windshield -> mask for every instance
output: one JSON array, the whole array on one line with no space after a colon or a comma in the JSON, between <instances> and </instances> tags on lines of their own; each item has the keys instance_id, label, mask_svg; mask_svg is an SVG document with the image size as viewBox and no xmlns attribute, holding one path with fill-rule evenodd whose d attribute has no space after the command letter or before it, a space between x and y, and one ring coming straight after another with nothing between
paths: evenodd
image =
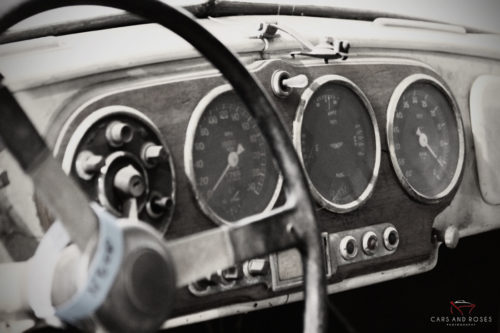
<instances>
[{"instance_id":1,"label":"windshield","mask_svg":"<svg viewBox=\"0 0 500 333\"><path fill-rule=\"evenodd\" d=\"M294 14L300 15L303 8L309 6L324 6L330 9L340 9L343 13L348 12L356 13L371 12L380 17L392 17L396 16L447 23L461 26L477 31L500 33L500 1L496 0L414 0L410 1L406 0L297 0L204 0L168 0L167 2L173 5L178 5L186 7L210 3L215 7L227 5L240 6L241 14L261 14L259 10L253 12L252 8L257 9L261 6L273 6L275 14L279 15L288 12L282 9L288 7L296 8ZM12 30L17 31L34 29L48 25L69 23L75 21L93 20L105 17L123 15L123 11L103 7L89 6L79 6L77 10L73 7L54 10L35 16L15 26Z\"/></svg>"}]
</instances>

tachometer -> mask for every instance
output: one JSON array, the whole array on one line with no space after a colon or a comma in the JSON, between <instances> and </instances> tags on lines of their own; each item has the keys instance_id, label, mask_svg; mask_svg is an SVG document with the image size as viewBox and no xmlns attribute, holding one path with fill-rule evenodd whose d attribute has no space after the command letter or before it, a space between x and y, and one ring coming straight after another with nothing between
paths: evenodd
<instances>
[{"instance_id":1,"label":"tachometer","mask_svg":"<svg viewBox=\"0 0 500 333\"><path fill-rule=\"evenodd\" d=\"M279 193L281 182L281 178L272 158L267 144L255 121L248 112L244 105L229 86L221 86L213 90L202 99L193 113L188 128L185 146L185 165L186 171L201 207L208 216L218 223L229 223L270 209L275 202Z\"/></svg>"},{"instance_id":2,"label":"tachometer","mask_svg":"<svg viewBox=\"0 0 500 333\"><path fill-rule=\"evenodd\" d=\"M397 87L390 101L387 119L387 135L391 158L395 171L403 186L413 197L424 202L435 202L449 194L456 185L460 176L464 159L464 136L461 118L456 103L443 85L435 79L427 75L415 74L402 81Z\"/></svg>"},{"instance_id":3,"label":"tachometer","mask_svg":"<svg viewBox=\"0 0 500 333\"><path fill-rule=\"evenodd\" d=\"M302 161L310 183L312 193L316 200L326 208L335 212L348 212L359 206L368 199L374 188L380 164L380 139L374 112L368 100L359 88L351 81L343 77L335 75L327 75L316 79L304 93L295 118L294 127L294 144Z\"/></svg>"}]
</instances>

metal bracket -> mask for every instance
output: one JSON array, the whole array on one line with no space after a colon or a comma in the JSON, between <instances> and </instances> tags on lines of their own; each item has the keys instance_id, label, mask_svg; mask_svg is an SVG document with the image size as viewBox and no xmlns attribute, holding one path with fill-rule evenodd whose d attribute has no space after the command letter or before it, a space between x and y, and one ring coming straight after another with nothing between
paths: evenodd
<instances>
[{"instance_id":1,"label":"metal bracket","mask_svg":"<svg viewBox=\"0 0 500 333\"><path fill-rule=\"evenodd\" d=\"M292 52L289 54L293 57L300 55L324 59L327 64L329 60L334 59L347 60L350 46L348 41L335 39L331 36L323 37L325 38L316 45L315 45L304 39L290 28L279 25L276 23L268 23L261 23L254 38L262 39L266 44L264 51L267 50L269 44L269 40L279 37L278 31L282 31L290 36L300 44L301 50Z\"/></svg>"}]
</instances>

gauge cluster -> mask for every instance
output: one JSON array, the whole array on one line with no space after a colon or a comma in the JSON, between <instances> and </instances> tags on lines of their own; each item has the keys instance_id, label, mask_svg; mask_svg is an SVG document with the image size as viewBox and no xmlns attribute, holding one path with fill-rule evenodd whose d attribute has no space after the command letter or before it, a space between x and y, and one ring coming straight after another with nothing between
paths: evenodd
<instances>
[{"instance_id":1,"label":"gauge cluster","mask_svg":"<svg viewBox=\"0 0 500 333\"><path fill-rule=\"evenodd\" d=\"M436 247L433 221L450 203L459 186L464 167L465 137L460 110L454 95L439 75L421 62L386 60L333 64L263 60L249 68L267 91L288 131L309 183L323 245L328 283L341 291L365 283L367 278L379 281L431 268ZM227 228L244 218L259 219L283 204L282 180L267 143L255 120L224 79L217 74L190 74L184 80L181 76L158 78L151 82L125 80L119 84L113 82L81 95L54 117L52 132L60 134L53 140L56 157L62 161L64 170L73 176L91 198L118 216L137 216L162 232L168 241L218 227ZM258 301L298 291L302 282L300 256L294 249L254 259L222 271L216 272L180 291L174 316L212 309L244 300ZM287 95L276 94L277 74L284 72L301 83L287 87ZM247 239L245 246L258 245L259 239Z\"/></svg>"}]
</instances>

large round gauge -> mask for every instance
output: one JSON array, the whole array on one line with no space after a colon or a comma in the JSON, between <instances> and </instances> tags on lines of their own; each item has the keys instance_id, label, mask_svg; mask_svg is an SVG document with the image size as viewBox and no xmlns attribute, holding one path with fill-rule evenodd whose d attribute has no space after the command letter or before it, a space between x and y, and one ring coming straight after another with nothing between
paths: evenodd
<instances>
[{"instance_id":1,"label":"large round gauge","mask_svg":"<svg viewBox=\"0 0 500 333\"><path fill-rule=\"evenodd\" d=\"M347 212L356 208L366 201L372 193L380 165L380 140L378 128L373 110L368 100L359 88L351 81L343 77L335 75L326 75L315 80L307 90L303 93L301 102L297 111L294 126L294 144L299 154L309 180L312 194L321 205L334 212Z\"/></svg>"},{"instance_id":2,"label":"large round gauge","mask_svg":"<svg viewBox=\"0 0 500 333\"><path fill-rule=\"evenodd\" d=\"M271 209L278 196L281 185L281 177L274 163L267 144L255 120L249 113L244 105L229 86L221 86L213 90L202 99L196 108L190 120L188 128L185 146L185 162L186 172L190 180L197 198L203 211L217 223L229 223Z\"/></svg>"},{"instance_id":3,"label":"large round gauge","mask_svg":"<svg viewBox=\"0 0 500 333\"><path fill-rule=\"evenodd\" d=\"M435 79L427 75L415 74L405 79L397 86L389 104L387 120L387 135L391 159L396 173L404 188L415 198L423 202L435 202L449 194L455 187L461 174L464 158L464 136L461 118L456 103L443 85Z\"/></svg>"}]
</instances>

